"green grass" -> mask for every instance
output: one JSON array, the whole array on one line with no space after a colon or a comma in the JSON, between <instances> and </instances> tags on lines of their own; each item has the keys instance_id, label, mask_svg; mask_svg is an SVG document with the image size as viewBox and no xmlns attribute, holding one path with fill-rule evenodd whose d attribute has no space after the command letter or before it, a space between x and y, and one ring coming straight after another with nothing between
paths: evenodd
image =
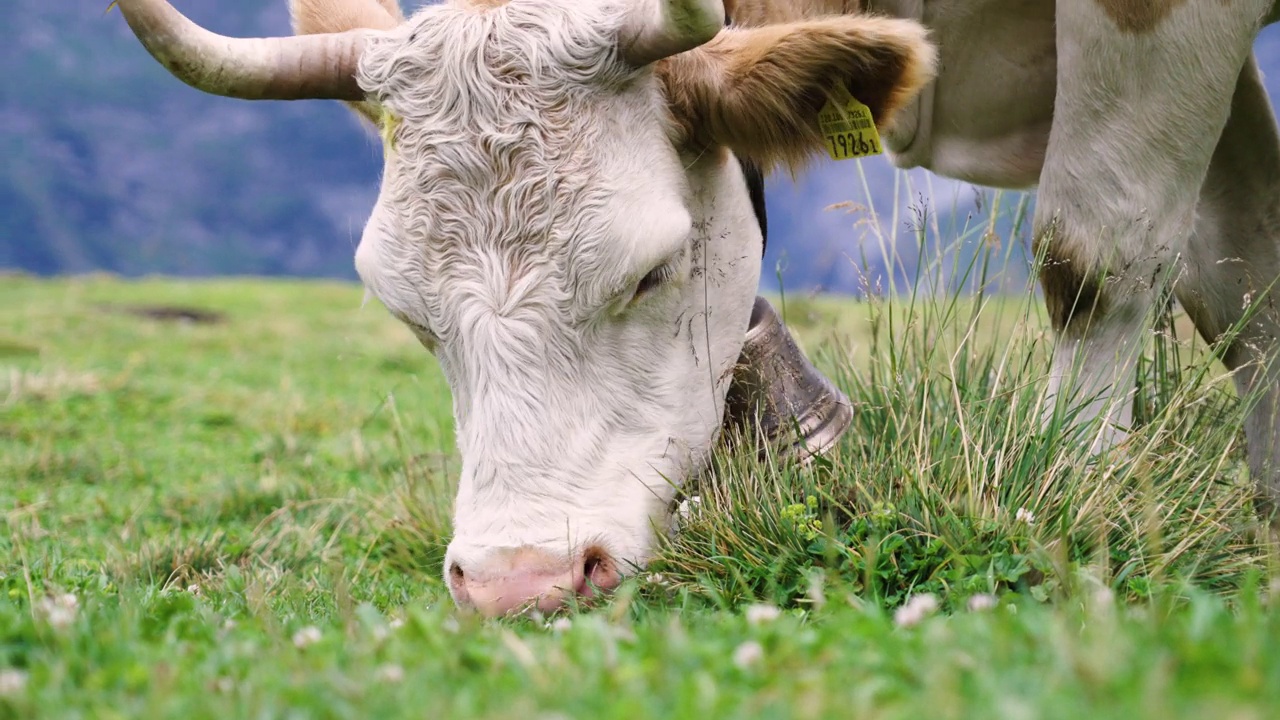
<instances>
[{"instance_id":1,"label":"green grass","mask_svg":"<svg viewBox=\"0 0 1280 720\"><path fill-rule=\"evenodd\" d=\"M1049 339L1033 298L858 302L786 296L787 318L817 359L858 404L855 427L833 456L808 468L726 454L688 492L701 498L647 574L628 581L611 603L558 618L483 622L455 614L439 576L456 468L448 390L435 365L407 332L354 286L302 282L57 280L3 277L0 288L0 717L73 717L828 718L1271 718L1280 704L1280 615L1275 554L1251 513L1237 401L1223 373L1176 321L1182 342L1159 342L1143 375L1140 429L1115 453L1090 459L1064 421L1041 433L1038 422ZM174 323L125 312L138 305L193 306L224 314L219 324ZM916 623L894 621L904 604L927 593L940 605Z\"/></svg>"}]
</instances>

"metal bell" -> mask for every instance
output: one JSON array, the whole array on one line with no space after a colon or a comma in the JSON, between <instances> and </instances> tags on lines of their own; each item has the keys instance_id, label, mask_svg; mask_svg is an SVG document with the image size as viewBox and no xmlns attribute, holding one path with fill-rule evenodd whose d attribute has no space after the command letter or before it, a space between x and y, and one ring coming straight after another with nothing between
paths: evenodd
<instances>
[{"instance_id":1,"label":"metal bell","mask_svg":"<svg viewBox=\"0 0 1280 720\"><path fill-rule=\"evenodd\" d=\"M830 450L851 424L853 418L852 403L834 384L817 370L803 354L775 310L764 297L756 297L745 342L726 400L725 428L745 439L753 438L775 448L781 456L797 456L803 463Z\"/></svg>"}]
</instances>

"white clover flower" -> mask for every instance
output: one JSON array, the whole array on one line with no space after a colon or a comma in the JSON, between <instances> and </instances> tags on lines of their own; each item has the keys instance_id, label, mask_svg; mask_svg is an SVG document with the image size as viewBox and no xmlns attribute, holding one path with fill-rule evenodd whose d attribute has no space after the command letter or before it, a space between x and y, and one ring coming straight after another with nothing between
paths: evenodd
<instances>
[{"instance_id":1,"label":"white clover flower","mask_svg":"<svg viewBox=\"0 0 1280 720\"><path fill-rule=\"evenodd\" d=\"M811 573L808 578L808 584L806 590L806 597L811 603L813 608L820 609L825 606L827 600L825 592L825 582L822 573Z\"/></svg>"},{"instance_id":2,"label":"white clover flower","mask_svg":"<svg viewBox=\"0 0 1280 720\"><path fill-rule=\"evenodd\" d=\"M554 632L559 633L567 632L572 626L572 621L567 617L560 617L546 625Z\"/></svg>"},{"instance_id":3,"label":"white clover flower","mask_svg":"<svg viewBox=\"0 0 1280 720\"><path fill-rule=\"evenodd\" d=\"M66 629L75 621L79 604L75 594L65 594L54 598L42 598L37 607L38 613L52 627L58 630Z\"/></svg>"},{"instance_id":4,"label":"white clover flower","mask_svg":"<svg viewBox=\"0 0 1280 720\"><path fill-rule=\"evenodd\" d=\"M927 593L910 597L906 603L901 606L895 611L894 622L900 627L909 627L917 624L937 610L939 604L935 596Z\"/></svg>"},{"instance_id":5,"label":"white clover flower","mask_svg":"<svg viewBox=\"0 0 1280 720\"><path fill-rule=\"evenodd\" d=\"M304 648L317 642L321 639L322 635L320 630L313 626L308 626L299 630L293 635L292 640L293 644L299 648Z\"/></svg>"},{"instance_id":6,"label":"white clover flower","mask_svg":"<svg viewBox=\"0 0 1280 720\"><path fill-rule=\"evenodd\" d=\"M996 598L992 595L988 594L977 594L970 597L967 603L967 607L970 612L980 612L992 609L996 606L997 602Z\"/></svg>"},{"instance_id":7,"label":"white clover flower","mask_svg":"<svg viewBox=\"0 0 1280 720\"><path fill-rule=\"evenodd\" d=\"M1035 522L1035 517L1033 513L1025 508L1020 508L1016 511L1015 518L1016 521L1030 525Z\"/></svg>"},{"instance_id":8,"label":"white clover flower","mask_svg":"<svg viewBox=\"0 0 1280 720\"><path fill-rule=\"evenodd\" d=\"M51 608L47 611L46 618L47 622L53 627L60 630L68 627L75 621L75 611L56 606Z\"/></svg>"},{"instance_id":9,"label":"white clover flower","mask_svg":"<svg viewBox=\"0 0 1280 720\"><path fill-rule=\"evenodd\" d=\"M682 501L678 507L677 514L681 521L688 521L701 502L700 496L692 496L687 499Z\"/></svg>"},{"instance_id":10,"label":"white clover flower","mask_svg":"<svg viewBox=\"0 0 1280 720\"><path fill-rule=\"evenodd\" d=\"M758 604L754 604L746 608L744 615L749 625L756 626L768 623L773 621L780 617L781 613L780 609L772 605Z\"/></svg>"},{"instance_id":11,"label":"white clover flower","mask_svg":"<svg viewBox=\"0 0 1280 720\"><path fill-rule=\"evenodd\" d=\"M403 618L399 617L393 617L389 623L389 628L393 630L401 628L404 624Z\"/></svg>"},{"instance_id":12,"label":"white clover flower","mask_svg":"<svg viewBox=\"0 0 1280 720\"><path fill-rule=\"evenodd\" d=\"M646 580L648 583L660 585L666 585L668 581L666 579L661 573L651 573L647 575Z\"/></svg>"},{"instance_id":13,"label":"white clover flower","mask_svg":"<svg viewBox=\"0 0 1280 720\"><path fill-rule=\"evenodd\" d=\"M403 667L396 664L387 664L379 667L375 672L375 677L378 681L382 682L395 684L403 681L405 674Z\"/></svg>"},{"instance_id":14,"label":"white clover flower","mask_svg":"<svg viewBox=\"0 0 1280 720\"><path fill-rule=\"evenodd\" d=\"M612 626L613 637L617 640L624 643L632 643L636 642L637 638L633 630L625 626Z\"/></svg>"},{"instance_id":15,"label":"white clover flower","mask_svg":"<svg viewBox=\"0 0 1280 720\"><path fill-rule=\"evenodd\" d=\"M14 696L20 693L25 689L29 676L26 672L16 669L0 669L0 697L9 697Z\"/></svg>"},{"instance_id":16,"label":"white clover flower","mask_svg":"<svg viewBox=\"0 0 1280 720\"><path fill-rule=\"evenodd\" d=\"M754 665L762 660L764 652L763 647L757 641L747 641L738 646L734 651L732 660L735 665L741 669L745 669Z\"/></svg>"}]
</instances>

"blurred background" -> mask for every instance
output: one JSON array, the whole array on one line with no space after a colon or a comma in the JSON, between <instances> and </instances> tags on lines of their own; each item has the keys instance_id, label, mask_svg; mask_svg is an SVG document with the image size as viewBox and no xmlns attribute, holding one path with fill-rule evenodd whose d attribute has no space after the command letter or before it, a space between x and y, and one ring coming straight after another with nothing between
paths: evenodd
<instances>
[{"instance_id":1,"label":"blurred background","mask_svg":"<svg viewBox=\"0 0 1280 720\"><path fill-rule=\"evenodd\" d=\"M46 275L104 271L130 276L284 275L355 279L352 256L376 192L382 157L379 142L334 102L243 102L203 95L172 78L139 47L118 12L103 14L110 0L9 0L0 35L0 268ZM891 278L911 278L922 264L963 269L976 252L992 248L1006 260L1003 281L1021 285L1027 277L1027 230L1019 214L1029 212L1033 197L973 188L920 171L899 172L882 157L859 162L820 162L796 179L776 175L767 184L770 242L761 281L765 291L862 293L883 291ZM208 28L231 36L280 35L290 32L286 0L184 1L176 6ZM1280 28L1272 27L1257 41L1256 50L1273 98L1279 94Z\"/></svg>"}]
</instances>

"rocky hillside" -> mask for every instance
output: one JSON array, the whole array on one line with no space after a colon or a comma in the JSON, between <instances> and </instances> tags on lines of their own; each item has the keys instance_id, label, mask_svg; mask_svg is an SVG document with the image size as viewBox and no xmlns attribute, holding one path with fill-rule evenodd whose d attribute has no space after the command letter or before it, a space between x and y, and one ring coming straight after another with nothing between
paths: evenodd
<instances>
[{"instance_id":1,"label":"rocky hillside","mask_svg":"<svg viewBox=\"0 0 1280 720\"><path fill-rule=\"evenodd\" d=\"M0 30L0 63L7 75L0 87L0 229L0 265L47 273L106 270L124 273L220 274L233 273L351 276L351 250L374 193L380 154L346 110L333 103L242 103L203 95L172 79L141 49L118 13L103 14L107 0L53 3L42 0L12 0ZM226 34L255 35L288 32L285 1L223 0L217 3L179 3L195 19Z\"/></svg>"}]
</instances>

